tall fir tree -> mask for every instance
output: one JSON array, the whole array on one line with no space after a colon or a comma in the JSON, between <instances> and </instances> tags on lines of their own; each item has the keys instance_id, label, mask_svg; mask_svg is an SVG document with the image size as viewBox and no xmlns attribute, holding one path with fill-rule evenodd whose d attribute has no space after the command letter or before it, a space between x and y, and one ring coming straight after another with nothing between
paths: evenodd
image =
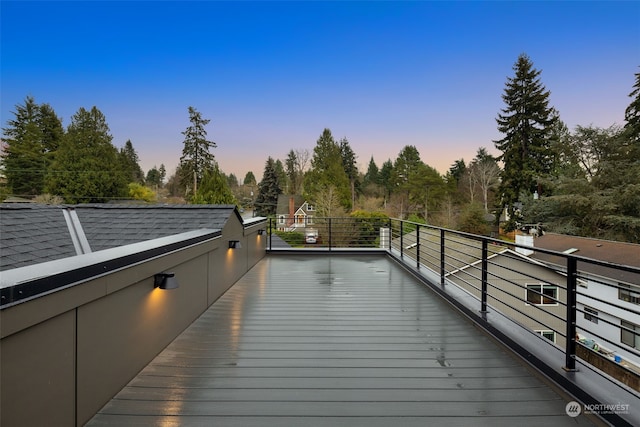
<instances>
[{"instance_id":1,"label":"tall fir tree","mask_svg":"<svg viewBox=\"0 0 640 427\"><path fill-rule=\"evenodd\" d=\"M557 118L549 104L550 91L546 90L540 79L541 72L533 67L533 63L526 54L521 54L512 68L515 73L514 77L508 77L502 98L505 105L496 119L499 132L505 136L501 139L494 141L496 148L502 152L498 159L503 162L499 192L501 196L502 206L506 208L510 217L506 229L510 230L514 228L517 221L517 203L522 201L521 194L531 195L535 190L538 179L552 171L554 156L551 149L554 124Z\"/></svg>"},{"instance_id":2,"label":"tall fir tree","mask_svg":"<svg viewBox=\"0 0 640 427\"><path fill-rule=\"evenodd\" d=\"M72 117L65 136L58 149L47 179L47 188L49 193L63 197L67 203L99 203L118 198L124 197L128 194L127 181L118 159L118 150L112 143L112 137L105 117L95 105L91 110L81 108Z\"/></svg>"},{"instance_id":3,"label":"tall fir tree","mask_svg":"<svg viewBox=\"0 0 640 427\"><path fill-rule=\"evenodd\" d=\"M57 149L64 134L62 123L53 110L48 104L38 105L32 97L27 97L23 105L16 105L14 119L7 121L7 127L3 129L3 145L0 159L8 185L14 195L29 197L41 194L44 190L46 174L50 166L54 154Z\"/></svg>"},{"instance_id":4,"label":"tall fir tree","mask_svg":"<svg viewBox=\"0 0 640 427\"><path fill-rule=\"evenodd\" d=\"M139 164L139 157L130 140L127 140L124 146L119 150L119 156L124 174L129 183L133 183L144 184L144 174Z\"/></svg>"},{"instance_id":5,"label":"tall fir tree","mask_svg":"<svg viewBox=\"0 0 640 427\"><path fill-rule=\"evenodd\" d=\"M393 180L393 162L389 159L383 163L380 169L379 176L380 185L384 188L385 194L385 201L389 199L393 190L394 185Z\"/></svg>"},{"instance_id":6,"label":"tall fir tree","mask_svg":"<svg viewBox=\"0 0 640 427\"><path fill-rule=\"evenodd\" d=\"M625 134L629 146L628 153L628 157L634 160L636 167L640 162L640 72L635 73L635 81L632 92L628 95L633 99L625 111L625 120L626 122L624 126Z\"/></svg>"},{"instance_id":7,"label":"tall fir tree","mask_svg":"<svg viewBox=\"0 0 640 427\"><path fill-rule=\"evenodd\" d=\"M339 140L339 146L342 159L342 164L349 181L351 196L351 206L355 206L356 194L360 189L360 184L358 180L358 171L356 163L356 154L352 149L346 137Z\"/></svg>"},{"instance_id":8,"label":"tall fir tree","mask_svg":"<svg viewBox=\"0 0 640 427\"><path fill-rule=\"evenodd\" d=\"M207 140L207 132L204 127L211 121L208 119L203 119L201 113L191 106L188 108L190 125L182 133L184 136L182 155L180 159L180 170L181 174L180 181L185 185L193 185L188 193L193 194L197 193L198 182L203 178L205 171L214 169L215 157L209 150L217 146L215 142Z\"/></svg>"},{"instance_id":9,"label":"tall fir tree","mask_svg":"<svg viewBox=\"0 0 640 427\"><path fill-rule=\"evenodd\" d=\"M370 161L368 165L367 171L364 176L363 180L363 184L366 186L372 184L379 185L380 181L379 176L379 169L374 160L373 156L371 156Z\"/></svg>"},{"instance_id":10,"label":"tall fir tree","mask_svg":"<svg viewBox=\"0 0 640 427\"><path fill-rule=\"evenodd\" d=\"M306 172L304 179L304 191L306 199L313 201L318 194L331 186L335 187L335 191L339 200L341 205L347 210L351 208L351 193L349 179L344 169L340 147L335 141L329 129L325 128L317 141L313 151L313 156L311 160L311 169Z\"/></svg>"},{"instance_id":11,"label":"tall fir tree","mask_svg":"<svg viewBox=\"0 0 640 427\"><path fill-rule=\"evenodd\" d=\"M258 194L255 203L255 211L258 216L268 216L276 214L278 196L283 193L280 186L278 174L276 168L275 161L270 156L266 162L262 180L258 185Z\"/></svg>"},{"instance_id":12,"label":"tall fir tree","mask_svg":"<svg viewBox=\"0 0 640 427\"><path fill-rule=\"evenodd\" d=\"M288 184L286 187L287 194L293 195L297 194L299 187L299 182L301 182L301 178L296 167L297 161L297 156L294 150L292 148L289 152L285 161Z\"/></svg>"}]
</instances>

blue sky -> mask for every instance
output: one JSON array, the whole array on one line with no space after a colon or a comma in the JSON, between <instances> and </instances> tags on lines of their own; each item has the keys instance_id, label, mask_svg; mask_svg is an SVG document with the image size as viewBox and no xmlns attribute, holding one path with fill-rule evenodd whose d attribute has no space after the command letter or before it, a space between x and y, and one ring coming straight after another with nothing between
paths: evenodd
<instances>
[{"instance_id":1,"label":"blue sky","mask_svg":"<svg viewBox=\"0 0 640 427\"><path fill-rule=\"evenodd\" d=\"M126 1L14 2L0 1L1 37L1 119L3 128L27 95L52 106L66 127L77 108L97 106L105 115L118 148L130 138L145 170L164 163L171 175L180 158L184 131L189 124L187 108L193 106L212 122L207 127L208 137L219 145L213 151L223 171L235 174L241 181L249 170L260 179L268 156L284 160L290 149L312 149L324 128L330 128L336 140L346 136L357 156L360 169L365 170L372 155L378 166L388 159L394 160L405 145L416 145L424 161L444 174L457 158L469 162L481 146L498 155L492 141L500 138L495 119L503 104L501 96L518 54L528 53L551 95L550 101L570 128L580 125L608 126L622 123L636 73L640 71L640 2L592 1L508 1L318 2Z\"/></svg>"}]
</instances>

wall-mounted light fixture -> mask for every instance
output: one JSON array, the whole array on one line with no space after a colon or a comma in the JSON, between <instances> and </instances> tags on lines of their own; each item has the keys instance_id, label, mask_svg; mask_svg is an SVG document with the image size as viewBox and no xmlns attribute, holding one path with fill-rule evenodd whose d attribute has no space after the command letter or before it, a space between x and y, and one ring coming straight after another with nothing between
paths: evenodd
<instances>
[{"instance_id":1,"label":"wall-mounted light fixture","mask_svg":"<svg viewBox=\"0 0 640 427\"><path fill-rule=\"evenodd\" d=\"M230 240L229 243L229 248L232 249L238 249L242 247L241 242L238 240Z\"/></svg>"},{"instance_id":2,"label":"wall-mounted light fixture","mask_svg":"<svg viewBox=\"0 0 640 427\"><path fill-rule=\"evenodd\" d=\"M179 287L179 284L176 279L174 273L169 272L165 273L159 273L154 275L154 288L158 288L166 290L169 289L175 289Z\"/></svg>"},{"instance_id":3,"label":"wall-mounted light fixture","mask_svg":"<svg viewBox=\"0 0 640 427\"><path fill-rule=\"evenodd\" d=\"M264 229L259 229L257 232L258 235L264 235L266 230Z\"/></svg>"}]
</instances>

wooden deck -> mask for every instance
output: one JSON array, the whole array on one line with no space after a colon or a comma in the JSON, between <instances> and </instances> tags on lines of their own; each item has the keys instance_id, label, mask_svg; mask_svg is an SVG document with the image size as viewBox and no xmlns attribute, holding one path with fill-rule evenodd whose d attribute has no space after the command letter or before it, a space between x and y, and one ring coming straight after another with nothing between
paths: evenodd
<instances>
[{"instance_id":1,"label":"wooden deck","mask_svg":"<svg viewBox=\"0 0 640 427\"><path fill-rule=\"evenodd\" d=\"M263 259L145 368L89 422L89 426L125 425L130 426L367 426L553 426L593 425L587 417L570 418L565 411L567 401L529 370L521 361L482 333L392 261L382 256L270 255Z\"/></svg>"}]
</instances>

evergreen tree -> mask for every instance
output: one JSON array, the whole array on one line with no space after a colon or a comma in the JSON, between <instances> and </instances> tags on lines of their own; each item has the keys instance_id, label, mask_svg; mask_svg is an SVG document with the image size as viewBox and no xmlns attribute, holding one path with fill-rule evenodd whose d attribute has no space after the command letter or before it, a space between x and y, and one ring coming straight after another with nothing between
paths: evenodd
<instances>
[{"instance_id":1,"label":"evergreen tree","mask_svg":"<svg viewBox=\"0 0 640 427\"><path fill-rule=\"evenodd\" d=\"M635 151L636 158L640 158L640 83L640 72L635 73L635 83L632 92L628 95L633 99L625 111L625 120L626 122L624 127L628 137L632 143Z\"/></svg>"},{"instance_id":2,"label":"evergreen tree","mask_svg":"<svg viewBox=\"0 0 640 427\"><path fill-rule=\"evenodd\" d=\"M305 169L309 159L309 154L308 150L295 150L291 149L288 154L285 162L287 179L288 180L287 193L293 195L297 195L302 194L303 181Z\"/></svg>"},{"instance_id":3,"label":"evergreen tree","mask_svg":"<svg viewBox=\"0 0 640 427\"><path fill-rule=\"evenodd\" d=\"M247 172L243 181L243 185L250 186L255 186L256 184L256 180L255 176L252 171L248 171L250 172Z\"/></svg>"},{"instance_id":4,"label":"evergreen tree","mask_svg":"<svg viewBox=\"0 0 640 427\"><path fill-rule=\"evenodd\" d=\"M193 204L214 204L237 205L237 201L230 188L227 177L221 172L217 163L214 163L213 167L205 171L203 178L198 188L197 192L190 202Z\"/></svg>"},{"instance_id":5,"label":"evergreen tree","mask_svg":"<svg viewBox=\"0 0 640 427\"><path fill-rule=\"evenodd\" d=\"M231 173L227 178L227 181L230 188L236 188L240 185L239 184L237 177L236 178L235 174Z\"/></svg>"},{"instance_id":6,"label":"evergreen tree","mask_svg":"<svg viewBox=\"0 0 640 427\"><path fill-rule=\"evenodd\" d=\"M366 186L372 184L379 185L380 181L379 173L379 169L374 160L373 156L372 156L368 165L367 171L364 176L363 183Z\"/></svg>"},{"instance_id":7,"label":"evergreen tree","mask_svg":"<svg viewBox=\"0 0 640 427\"><path fill-rule=\"evenodd\" d=\"M384 188L385 192L385 200L389 199L393 190L394 185L393 180L393 162L389 159L383 163L381 167L379 175L380 185Z\"/></svg>"},{"instance_id":8,"label":"evergreen tree","mask_svg":"<svg viewBox=\"0 0 640 427\"><path fill-rule=\"evenodd\" d=\"M144 184L144 174L139 164L139 158L137 153L135 150L131 141L127 140L124 147L120 148L119 156L122 168L126 178L129 183L133 183Z\"/></svg>"},{"instance_id":9,"label":"evergreen tree","mask_svg":"<svg viewBox=\"0 0 640 427\"><path fill-rule=\"evenodd\" d=\"M154 167L150 169L147 173L145 180L146 184L150 186L160 187L161 185L160 173L159 169L155 166Z\"/></svg>"},{"instance_id":10,"label":"evergreen tree","mask_svg":"<svg viewBox=\"0 0 640 427\"><path fill-rule=\"evenodd\" d=\"M339 146L342 159L342 164L349 181L351 194L351 206L355 206L356 195L356 191L359 190L358 173L356 162L356 156L354 152L351 148L347 139L343 138L339 141Z\"/></svg>"},{"instance_id":11,"label":"evergreen tree","mask_svg":"<svg viewBox=\"0 0 640 427\"><path fill-rule=\"evenodd\" d=\"M159 169L155 166L147 172L146 176L145 181L147 185L154 186L159 188L162 187L166 174L166 170L164 164L161 164Z\"/></svg>"},{"instance_id":12,"label":"evergreen tree","mask_svg":"<svg viewBox=\"0 0 640 427\"><path fill-rule=\"evenodd\" d=\"M313 156L311 160L311 168L305 175L304 181L305 195L308 200L314 200L321 190L325 190L331 186L335 187L334 193L343 207L348 210L351 206L351 195L349 179L344 169L340 147L335 141L329 129L325 129L317 141L313 151Z\"/></svg>"},{"instance_id":13,"label":"evergreen tree","mask_svg":"<svg viewBox=\"0 0 640 427\"><path fill-rule=\"evenodd\" d=\"M494 142L496 147L503 154L498 159L503 161L504 167L501 173L500 193L502 198L502 204L506 207L510 217L510 222L506 228L511 229L515 228L517 202L521 202L521 192L529 196L536 188L539 177L548 174L552 169L554 156L551 150L554 121L558 120L553 109L549 107L549 93L542 84L539 77L542 72L533 68L533 64L527 55L521 54L513 67L516 76L507 78L506 86L502 99L506 105L496 119L499 130L505 137Z\"/></svg>"},{"instance_id":14,"label":"evergreen tree","mask_svg":"<svg viewBox=\"0 0 640 427\"><path fill-rule=\"evenodd\" d=\"M47 180L47 188L49 193L62 196L67 203L97 203L104 202L110 199L124 197L128 194L127 182L122 172L118 158L118 150L112 143L112 138L104 115L94 106L90 111L80 108L72 118L66 134L58 149Z\"/></svg>"},{"instance_id":15,"label":"evergreen tree","mask_svg":"<svg viewBox=\"0 0 640 427\"><path fill-rule=\"evenodd\" d=\"M286 186L287 180L287 174L285 171L284 165L280 159L276 159L274 165L275 170L278 178L278 182L281 189L284 191L284 187Z\"/></svg>"},{"instance_id":16,"label":"evergreen tree","mask_svg":"<svg viewBox=\"0 0 640 427\"><path fill-rule=\"evenodd\" d=\"M38 105L32 97L27 97L23 105L16 105L14 119L7 121L7 127L3 129L3 144L0 162L3 168L7 183L13 194L25 196L34 196L42 193L45 185L45 177L53 156L64 134L61 121L48 104Z\"/></svg>"},{"instance_id":17,"label":"evergreen tree","mask_svg":"<svg viewBox=\"0 0 640 427\"><path fill-rule=\"evenodd\" d=\"M276 214L278 196L283 193L282 192L279 182L279 178L276 169L275 162L270 156L265 165L262 181L258 184L258 193L255 204L255 208L257 216L267 216Z\"/></svg>"},{"instance_id":18,"label":"evergreen tree","mask_svg":"<svg viewBox=\"0 0 640 427\"><path fill-rule=\"evenodd\" d=\"M464 159L460 159L455 161L453 165L449 168L449 172L457 184L461 181L462 178L465 174L467 168Z\"/></svg>"},{"instance_id":19,"label":"evergreen tree","mask_svg":"<svg viewBox=\"0 0 640 427\"><path fill-rule=\"evenodd\" d=\"M296 167L297 163L297 156L294 150L291 149L288 154L285 162L286 168L286 173L288 181L287 190L287 194L295 195L299 188L299 183L301 182L301 178Z\"/></svg>"},{"instance_id":20,"label":"evergreen tree","mask_svg":"<svg viewBox=\"0 0 640 427\"><path fill-rule=\"evenodd\" d=\"M216 147L216 143L212 141L207 140L207 132L204 127L211 121L208 119L203 119L200 112L190 106L188 108L190 124L182 133L185 137L183 143L184 145L180 162L181 181L185 186L192 182L191 194L197 193L198 182L202 179L205 171L214 169L215 157L209 150Z\"/></svg>"},{"instance_id":21,"label":"evergreen tree","mask_svg":"<svg viewBox=\"0 0 640 427\"><path fill-rule=\"evenodd\" d=\"M419 190L419 183L424 164L421 160L418 150L415 146L410 145L404 147L400 152L393 165L392 180L397 193L400 197L400 216L406 218L407 215L415 210L417 204L421 203L423 199L416 194Z\"/></svg>"}]
</instances>

